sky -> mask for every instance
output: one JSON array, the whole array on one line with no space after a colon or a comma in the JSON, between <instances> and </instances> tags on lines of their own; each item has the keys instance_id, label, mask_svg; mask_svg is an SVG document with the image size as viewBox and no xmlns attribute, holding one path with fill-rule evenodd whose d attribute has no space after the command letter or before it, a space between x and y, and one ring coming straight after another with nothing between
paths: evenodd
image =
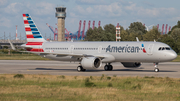
<instances>
[{"instance_id":1,"label":"sky","mask_svg":"<svg viewBox=\"0 0 180 101\"><path fill-rule=\"evenodd\" d=\"M74 33L74 32L78 31L79 25L79 21L82 20L82 21L86 20L86 29L87 31L88 22L90 19L92 28L92 22L95 21L95 26L98 27L98 21L101 21L101 25L102 27L107 24L111 24L116 25L118 23L125 28L129 27L130 23L135 22L141 22L147 26L155 25L159 24L161 30L162 28L162 24L168 24L168 26L173 26L177 24L178 20L180 20L180 10L179 3L180 5L180 0L0 0L0 38L4 36L15 36L16 30L16 24L18 27L18 36L25 36L25 31L22 14L26 13L30 14L43 36L53 36L53 34L46 24L47 23L55 28L56 27L57 19L55 16L55 7L62 6L66 7L66 11L65 28L69 31ZM83 27L81 24L81 31Z\"/></svg>"}]
</instances>

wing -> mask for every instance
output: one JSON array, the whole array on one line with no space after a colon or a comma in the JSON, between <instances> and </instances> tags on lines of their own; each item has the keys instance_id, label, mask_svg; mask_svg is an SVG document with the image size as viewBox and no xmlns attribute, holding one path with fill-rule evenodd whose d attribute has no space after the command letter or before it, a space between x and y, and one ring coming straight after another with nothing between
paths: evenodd
<instances>
[{"instance_id":1,"label":"wing","mask_svg":"<svg viewBox=\"0 0 180 101\"><path fill-rule=\"evenodd\" d=\"M56 55L56 57L67 56L80 57L98 57L102 59L104 58L104 56L100 54L90 54L92 55L88 54L80 54L66 53L62 53L48 52L41 52L43 53L39 53L39 55Z\"/></svg>"},{"instance_id":2,"label":"wing","mask_svg":"<svg viewBox=\"0 0 180 101\"><path fill-rule=\"evenodd\" d=\"M20 51L23 52L27 52L32 53L43 56L44 55L56 55L56 57L70 56L79 58L86 57L97 57L101 59L102 60L104 61L102 62L107 62L105 63L110 62L116 61L115 60L114 56L113 56L109 54L81 54L67 53L62 53L48 52L36 52L24 51Z\"/></svg>"},{"instance_id":3,"label":"wing","mask_svg":"<svg viewBox=\"0 0 180 101\"><path fill-rule=\"evenodd\" d=\"M44 55L56 55L56 57L68 56L79 57L98 57L102 59L106 57L107 56L105 56L102 54L90 54L92 55L88 54L80 54L66 53L62 53L48 52L38 52L24 51L19 51L22 52L32 53L43 56Z\"/></svg>"}]
</instances>

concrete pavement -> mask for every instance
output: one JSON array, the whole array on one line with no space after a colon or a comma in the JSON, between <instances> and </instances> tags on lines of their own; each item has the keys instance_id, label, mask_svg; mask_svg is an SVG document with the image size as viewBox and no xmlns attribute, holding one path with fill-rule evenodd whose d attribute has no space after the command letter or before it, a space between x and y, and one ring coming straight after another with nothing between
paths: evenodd
<instances>
[{"instance_id":1,"label":"concrete pavement","mask_svg":"<svg viewBox=\"0 0 180 101\"><path fill-rule=\"evenodd\" d=\"M159 63L159 66L160 72L156 73L154 72L154 68L153 63L144 63L138 68L125 68L120 62L114 63L112 63L113 67L114 67L113 71L104 71L104 65L106 64L103 64L101 68L96 70L88 70L84 72L77 72L77 66L80 64L76 63L65 62L55 61L48 61L30 60L0 60L0 74L15 74L19 73L26 74L43 74L58 75L62 75L85 76L100 76L103 74L110 76L116 75L117 76L146 76L163 77L180 78L180 62L173 62Z\"/></svg>"}]
</instances>

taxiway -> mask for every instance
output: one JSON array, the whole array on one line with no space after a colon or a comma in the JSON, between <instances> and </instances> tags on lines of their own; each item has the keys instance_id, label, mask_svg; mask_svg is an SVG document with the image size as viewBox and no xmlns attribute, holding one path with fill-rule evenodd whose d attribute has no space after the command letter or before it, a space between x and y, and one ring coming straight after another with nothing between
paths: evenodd
<instances>
[{"instance_id":1,"label":"taxiway","mask_svg":"<svg viewBox=\"0 0 180 101\"><path fill-rule=\"evenodd\" d=\"M27 60L0 60L0 74L15 74L19 73L26 74L43 74L58 75L62 75L85 76L100 76L103 74L110 76L116 75L117 76L146 76L163 77L180 78L180 62L173 62L159 63L159 66L160 72L156 73L154 72L154 68L153 63L144 63L138 68L125 68L120 62L114 63L112 63L113 67L114 67L113 71L104 71L104 66L105 64L102 65L100 69L94 70L88 70L84 72L77 72L77 66L79 65L78 63L70 62L51 61Z\"/></svg>"}]
</instances>

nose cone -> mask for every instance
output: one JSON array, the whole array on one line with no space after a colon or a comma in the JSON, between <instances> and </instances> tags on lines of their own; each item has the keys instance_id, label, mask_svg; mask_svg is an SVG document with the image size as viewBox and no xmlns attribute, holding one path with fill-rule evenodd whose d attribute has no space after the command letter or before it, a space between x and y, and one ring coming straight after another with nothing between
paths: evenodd
<instances>
[{"instance_id":1,"label":"nose cone","mask_svg":"<svg viewBox=\"0 0 180 101\"><path fill-rule=\"evenodd\" d=\"M168 54L168 57L172 60L176 59L177 55L177 53L173 51L172 52Z\"/></svg>"}]
</instances>

